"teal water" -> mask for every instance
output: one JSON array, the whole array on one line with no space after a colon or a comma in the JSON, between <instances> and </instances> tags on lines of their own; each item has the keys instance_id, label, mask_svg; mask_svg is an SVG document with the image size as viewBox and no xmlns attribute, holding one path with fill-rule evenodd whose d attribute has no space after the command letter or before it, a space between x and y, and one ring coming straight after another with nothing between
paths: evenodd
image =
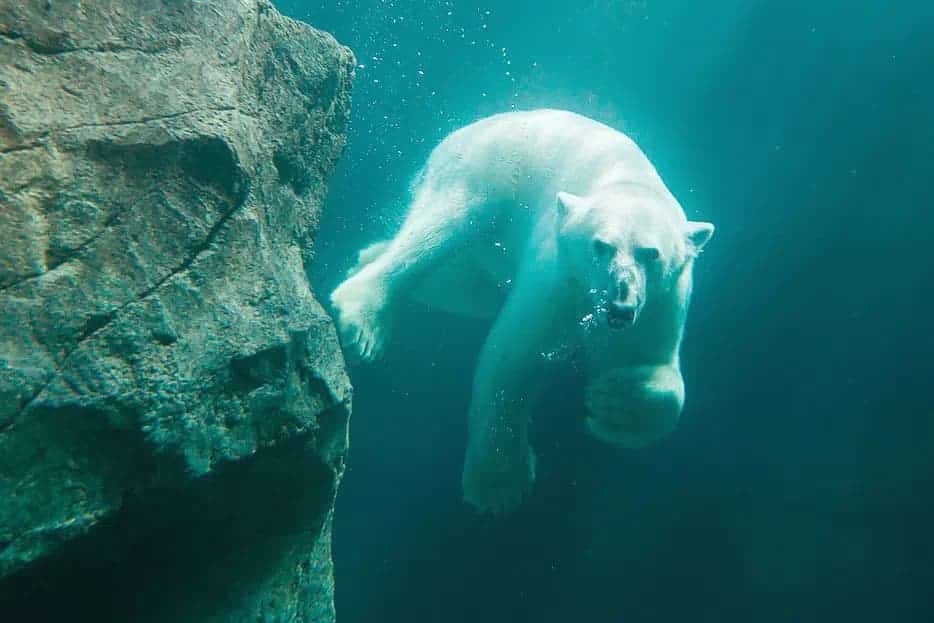
<instances>
[{"instance_id":1,"label":"teal water","mask_svg":"<svg viewBox=\"0 0 934 623\"><path fill-rule=\"evenodd\" d=\"M663 442L639 453L615 450L583 436L578 398L555 392L537 419L540 476L533 495L516 514L503 520L477 516L461 503L459 483L472 369L485 325L413 310L381 364L351 367L356 388L351 455L334 527L338 610L342 623L383 621L632 623L677 621L758 622L863 621L934 621L934 416L931 320L934 316L931 198L934 160L934 7L929 2L675 1L487 2L279 0L281 10L334 33L359 58L350 141L333 186L318 244L314 283L322 295L333 289L361 246L390 234L400 218L406 185L436 142L461 125L495 112L544 106L572 109L629 132L646 151L691 218L710 220L719 228L695 270L695 291L682 358L689 398L678 430Z\"/></svg>"}]
</instances>

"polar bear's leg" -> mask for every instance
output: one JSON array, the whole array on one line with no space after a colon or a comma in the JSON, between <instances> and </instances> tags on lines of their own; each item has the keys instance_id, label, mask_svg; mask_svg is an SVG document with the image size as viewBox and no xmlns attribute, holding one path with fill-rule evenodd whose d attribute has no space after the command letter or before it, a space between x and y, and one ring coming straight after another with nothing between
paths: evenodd
<instances>
[{"instance_id":1,"label":"polar bear's leg","mask_svg":"<svg viewBox=\"0 0 934 623\"><path fill-rule=\"evenodd\" d=\"M528 434L530 418L542 384L541 353L552 333L549 314L541 309L541 300L517 290L507 300L482 348L475 376L469 416L469 437L462 480L464 499L483 512L505 513L514 509L532 486L535 476L535 461ZM534 287L526 287L525 291L542 291Z\"/></svg>"},{"instance_id":2,"label":"polar bear's leg","mask_svg":"<svg viewBox=\"0 0 934 623\"><path fill-rule=\"evenodd\" d=\"M403 226L393 239L368 248L360 257L360 264L332 294L331 299L338 312L338 323L346 340L355 345L363 359L372 359L380 353L388 337L392 321L391 305L412 283L415 278L427 271L460 241L467 215L479 202L458 185L452 185L440 190L426 184L417 190Z\"/></svg>"},{"instance_id":3,"label":"polar bear's leg","mask_svg":"<svg viewBox=\"0 0 934 623\"><path fill-rule=\"evenodd\" d=\"M386 241L380 241L367 246L358 253L358 260L356 265L348 272L347 277L351 277L358 272L364 267L372 262L381 255L390 242Z\"/></svg>"}]
</instances>

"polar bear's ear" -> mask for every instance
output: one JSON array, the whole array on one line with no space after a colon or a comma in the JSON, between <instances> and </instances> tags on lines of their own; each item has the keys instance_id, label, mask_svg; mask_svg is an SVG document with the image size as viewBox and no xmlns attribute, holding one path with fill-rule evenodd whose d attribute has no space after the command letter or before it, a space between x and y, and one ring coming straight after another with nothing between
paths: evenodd
<instances>
[{"instance_id":1,"label":"polar bear's ear","mask_svg":"<svg viewBox=\"0 0 934 623\"><path fill-rule=\"evenodd\" d=\"M712 236L715 229L713 224L706 222L688 222L686 226L685 233L686 238L694 253L698 253L705 246Z\"/></svg>"},{"instance_id":2,"label":"polar bear's ear","mask_svg":"<svg viewBox=\"0 0 934 623\"><path fill-rule=\"evenodd\" d=\"M564 221L582 209L582 198L563 191L557 193L557 199L556 204L559 220Z\"/></svg>"}]
</instances>

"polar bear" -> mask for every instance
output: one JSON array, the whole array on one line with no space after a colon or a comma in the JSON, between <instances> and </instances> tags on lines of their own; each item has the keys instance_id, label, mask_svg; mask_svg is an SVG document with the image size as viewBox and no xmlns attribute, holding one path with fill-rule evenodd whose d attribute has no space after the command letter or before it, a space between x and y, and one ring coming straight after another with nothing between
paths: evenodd
<instances>
[{"instance_id":1,"label":"polar bear","mask_svg":"<svg viewBox=\"0 0 934 623\"><path fill-rule=\"evenodd\" d=\"M330 296L345 343L367 360L377 357L390 339L395 308L406 297L450 313L494 319L476 366L469 412L469 439L462 480L465 500L485 512L503 513L515 509L535 479L535 457L529 442L529 421L546 378L541 368L550 353L560 352L586 375L586 428L600 440L628 448L642 447L672 430L679 417L685 396L678 354L691 291L693 261L715 231L710 223L690 222L641 149L623 133L580 115L560 110L535 110L494 115L453 132L435 148L413 184L411 204L400 230L392 239L363 249L356 267Z\"/></svg>"}]
</instances>

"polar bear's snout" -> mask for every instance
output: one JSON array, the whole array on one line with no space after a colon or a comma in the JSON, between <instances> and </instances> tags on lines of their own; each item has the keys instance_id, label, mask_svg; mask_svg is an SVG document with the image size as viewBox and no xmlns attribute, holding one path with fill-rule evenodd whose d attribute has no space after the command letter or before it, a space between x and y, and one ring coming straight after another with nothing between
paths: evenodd
<instances>
[{"instance_id":1,"label":"polar bear's snout","mask_svg":"<svg viewBox=\"0 0 934 623\"><path fill-rule=\"evenodd\" d=\"M606 317L607 325L612 329L627 329L635 324L641 311L644 299L644 277L634 266L625 266L614 269L614 286L612 290L612 299L606 304Z\"/></svg>"}]
</instances>

